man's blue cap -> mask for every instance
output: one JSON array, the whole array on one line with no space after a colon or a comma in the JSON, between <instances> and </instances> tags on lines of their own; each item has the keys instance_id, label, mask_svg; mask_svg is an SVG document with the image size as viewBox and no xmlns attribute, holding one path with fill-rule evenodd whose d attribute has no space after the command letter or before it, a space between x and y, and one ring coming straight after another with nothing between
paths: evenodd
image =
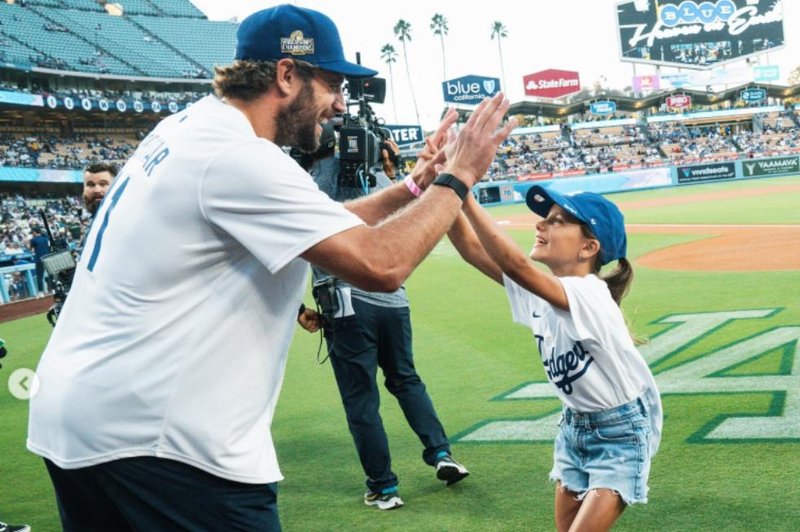
<instances>
[{"instance_id":1,"label":"man's blue cap","mask_svg":"<svg viewBox=\"0 0 800 532\"><path fill-rule=\"evenodd\" d=\"M276 62L281 59L288 58L305 61L321 69L356 78L376 76L377 71L346 61L338 31L333 21L327 16L317 11L285 4L255 12L240 23L237 33L236 60L252 60Z\"/></svg>"},{"instance_id":2,"label":"man's blue cap","mask_svg":"<svg viewBox=\"0 0 800 532\"><path fill-rule=\"evenodd\" d=\"M626 257L627 240L625 231L623 214L616 205L602 196L591 192L582 192L564 195L537 185L530 188L526 195L527 206L535 213L543 218L547 217L552 205L556 204L576 218L587 225L592 233L600 243L600 257L603 265L615 260Z\"/></svg>"}]
</instances>

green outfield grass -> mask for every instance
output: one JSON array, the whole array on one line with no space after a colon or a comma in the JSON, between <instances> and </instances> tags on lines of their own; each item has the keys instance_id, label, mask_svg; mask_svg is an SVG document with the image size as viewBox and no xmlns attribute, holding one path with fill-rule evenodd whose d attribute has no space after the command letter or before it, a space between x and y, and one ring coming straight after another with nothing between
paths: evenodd
<instances>
[{"instance_id":1,"label":"green outfield grass","mask_svg":"<svg viewBox=\"0 0 800 532\"><path fill-rule=\"evenodd\" d=\"M552 454L552 441L469 440L474 431L499 420L520 421L540 419L557 411L560 403L552 397L512 399L505 396L529 383L546 380L529 330L513 324L503 289L466 266L448 243L443 241L408 281L417 366L453 443L454 455L470 469L472 476L447 489L421 460L421 446L407 425L393 397L384 393L382 409L405 508L384 513L363 505L364 480L347 428L330 365L316 363L319 336L296 331L273 431L285 480L280 483L279 508L286 531L362 530L455 531L553 530L553 486L548 480ZM741 530L788 531L800 528L800 457L800 272L710 273L655 270L636 265L636 281L623 306L636 335L652 338L642 351L659 354L652 366L663 392L666 422L660 451L652 464L649 505L629 508L618 523L617 530ZM0 521L28 522L36 532L60 530L52 490L40 459L24 450L28 406L10 395L4 383L16 367L34 367L51 331L43 315L0 324L0 332L10 351L0 371ZM615 194L612 199L621 202L780 186L779 193L662 207L633 208L625 212L628 224L764 224L763 239L770 238L769 224L800 224L800 191L792 191L800 182L797 176ZM701 237L692 234L630 234L629 255L634 258L651 251ZM491 209L497 219L526 212L522 204ZM514 238L526 250L531 247L533 232L513 231ZM673 348L662 347L674 336ZM735 418L748 418L737 426Z\"/></svg>"}]
</instances>

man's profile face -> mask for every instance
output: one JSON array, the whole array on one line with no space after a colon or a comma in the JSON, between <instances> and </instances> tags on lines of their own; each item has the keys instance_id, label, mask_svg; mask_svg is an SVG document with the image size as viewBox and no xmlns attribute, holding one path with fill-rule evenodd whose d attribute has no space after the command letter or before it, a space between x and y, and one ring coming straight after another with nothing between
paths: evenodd
<instances>
[{"instance_id":1,"label":"man's profile face","mask_svg":"<svg viewBox=\"0 0 800 532\"><path fill-rule=\"evenodd\" d=\"M275 143L281 146L288 146L295 147L306 153L314 153L319 147L319 142L322 129L321 124L337 114L346 111L342 89L344 79L342 75L318 70L312 78L303 81L303 86L294 99L288 106L280 110L276 119L277 125L277 131Z\"/></svg>"},{"instance_id":2,"label":"man's profile face","mask_svg":"<svg viewBox=\"0 0 800 532\"><path fill-rule=\"evenodd\" d=\"M113 180L111 173L106 171L96 173L84 172L83 200L86 207L93 216Z\"/></svg>"},{"instance_id":3,"label":"man's profile face","mask_svg":"<svg viewBox=\"0 0 800 532\"><path fill-rule=\"evenodd\" d=\"M286 107L280 110L277 117L277 131L276 144L295 147L306 153L313 153L319 146L319 136L317 129L319 118L319 112L315 105L314 90L311 82L305 81L301 90L293 101Z\"/></svg>"}]
</instances>

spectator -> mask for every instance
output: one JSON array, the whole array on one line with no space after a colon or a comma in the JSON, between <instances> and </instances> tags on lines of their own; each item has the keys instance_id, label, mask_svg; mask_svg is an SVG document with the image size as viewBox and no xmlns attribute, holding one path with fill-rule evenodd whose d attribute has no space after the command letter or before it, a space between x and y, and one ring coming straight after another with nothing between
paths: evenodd
<instances>
[{"instance_id":1,"label":"spectator","mask_svg":"<svg viewBox=\"0 0 800 532\"><path fill-rule=\"evenodd\" d=\"M37 297L43 296L44 290L44 275L45 273L42 261L42 257L50 252L50 246L48 238L42 234L42 230L38 226L32 229L33 237L30 242L30 247L34 255L36 270L36 283L38 292Z\"/></svg>"}]
</instances>

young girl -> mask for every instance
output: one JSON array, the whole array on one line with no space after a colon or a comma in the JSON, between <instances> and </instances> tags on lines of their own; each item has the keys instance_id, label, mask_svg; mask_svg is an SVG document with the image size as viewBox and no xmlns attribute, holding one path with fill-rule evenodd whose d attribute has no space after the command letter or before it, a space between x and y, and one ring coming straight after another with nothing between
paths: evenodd
<instances>
[{"instance_id":1,"label":"young girl","mask_svg":"<svg viewBox=\"0 0 800 532\"><path fill-rule=\"evenodd\" d=\"M514 321L532 328L547 377L564 406L560 427L555 443L554 464L549 477L556 481L555 516L557 530L608 530L629 504L646 502L650 462L658 447L662 422L660 397L652 374L634 344L619 306L634 275L626 257L626 239L623 216L616 206L598 194L588 193L565 195L534 185L525 196L528 207L543 219L536 224L536 240L529 259L470 196L465 204L464 211L448 234L464 259L504 286L511 304ZM614 260L619 262L610 274L600 277L600 267ZM544 263L552 273L539 269L533 261Z\"/></svg>"}]
</instances>

